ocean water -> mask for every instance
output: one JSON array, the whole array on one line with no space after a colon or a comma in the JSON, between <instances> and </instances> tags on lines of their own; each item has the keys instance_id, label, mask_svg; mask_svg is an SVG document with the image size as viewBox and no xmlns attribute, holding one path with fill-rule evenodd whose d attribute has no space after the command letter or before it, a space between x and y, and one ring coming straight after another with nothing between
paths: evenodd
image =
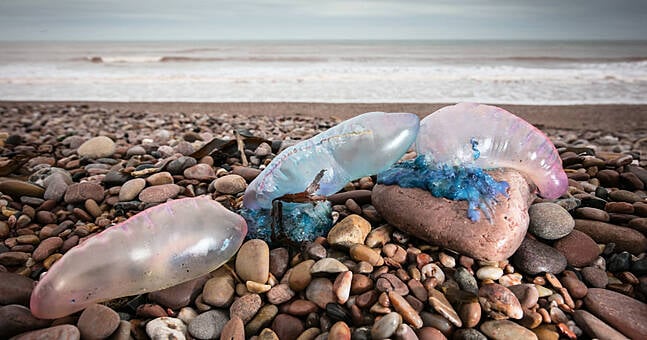
<instances>
[{"instance_id":1,"label":"ocean water","mask_svg":"<svg viewBox=\"0 0 647 340\"><path fill-rule=\"evenodd\" d=\"M647 104L647 41L553 41L219 41L198 42L0 42L0 100L46 100L256 102L284 101L307 102L447 102L470 101L489 103L530 104L589 104L610 103Z\"/></svg>"}]
</instances>

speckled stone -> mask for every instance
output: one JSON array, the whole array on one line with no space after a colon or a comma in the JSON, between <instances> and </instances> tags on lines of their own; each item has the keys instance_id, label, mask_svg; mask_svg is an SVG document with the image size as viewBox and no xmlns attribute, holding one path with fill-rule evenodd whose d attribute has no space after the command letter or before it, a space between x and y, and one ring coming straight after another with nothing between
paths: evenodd
<instances>
[{"instance_id":1,"label":"speckled stone","mask_svg":"<svg viewBox=\"0 0 647 340\"><path fill-rule=\"evenodd\" d=\"M492 321L487 321L480 325L480 329L485 335L494 340L522 339L527 340L538 340L537 336L532 331L513 322L508 320L490 320Z\"/></svg>"},{"instance_id":2,"label":"speckled stone","mask_svg":"<svg viewBox=\"0 0 647 340\"><path fill-rule=\"evenodd\" d=\"M567 262L566 258L554 248L543 243L527 237L512 257L512 261L518 269L528 274L533 275L539 274L545 272L556 274L560 273L566 268Z\"/></svg>"},{"instance_id":3,"label":"speckled stone","mask_svg":"<svg viewBox=\"0 0 647 340\"><path fill-rule=\"evenodd\" d=\"M603 320L628 337L636 339L643 338L647 331L647 304L619 293L604 289L596 288L591 288L584 299L585 305L589 311Z\"/></svg>"},{"instance_id":4,"label":"speckled stone","mask_svg":"<svg viewBox=\"0 0 647 340\"><path fill-rule=\"evenodd\" d=\"M152 186L142 190L139 195L139 200L145 203L161 203L165 202L169 199L176 197L183 189L183 188L175 184L165 184L163 185Z\"/></svg>"},{"instance_id":5,"label":"speckled stone","mask_svg":"<svg viewBox=\"0 0 647 340\"><path fill-rule=\"evenodd\" d=\"M575 222L575 229L585 233L598 243L615 243L617 251L627 251L636 255L641 253L647 251L647 237L638 231L630 228L615 225L603 222L590 220L576 219Z\"/></svg>"},{"instance_id":6,"label":"speckled stone","mask_svg":"<svg viewBox=\"0 0 647 340\"><path fill-rule=\"evenodd\" d=\"M119 325L119 315L109 307L97 304L93 304L86 308L81 315L78 321L77 326L81 334L84 339L103 339L108 337L116 330Z\"/></svg>"},{"instance_id":7,"label":"speckled stone","mask_svg":"<svg viewBox=\"0 0 647 340\"><path fill-rule=\"evenodd\" d=\"M191 321L188 326L188 332L194 337L198 339L218 339L225 325L229 320L229 319L225 312L218 310L209 310L199 315L192 320Z\"/></svg>"},{"instance_id":8,"label":"speckled stone","mask_svg":"<svg viewBox=\"0 0 647 340\"><path fill-rule=\"evenodd\" d=\"M528 212L530 217L530 221L528 231L534 235L541 238L551 240L558 239L569 234L573 229L575 224L571 215L562 207L555 203L545 202L531 205Z\"/></svg>"},{"instance_id":9,"label":"speckled stone","mask_svg":"<svg viewBox=\"0 0 647 340\"><path fill-rule=\"evenodd\" d=\"M77 153L82 157L94 158L111 157L115 152L116 148L116 144L109 138L105 136L98 136L91 139L85 142L77 148Z\"/></svg>"},{"instance_id":10,"label":"speckled stone","mask_svg":"<svg viewBox=\"0 0 647 340\"><path fill-rule=\"evenodd\" d=\"M553 245L554 248L566 257L567 262L570 266L581 267L589 265L596 259L599 254L599 248L596 242L586 234L578 230L573 230L570 234L556 241Z\"/></svg>"},{"instance_id":11,"label":"speckled stone","mask_svg":"<svg viewBox=\"0 0 647 340\"><path fill-rule=\"evenodd\" d=\"M43 329L32 331L15 336L10 340L76 340L80 339L80 333L77 327L73 325L64 324L66 325L59 325Z\"/></svg>"}]
</instances>

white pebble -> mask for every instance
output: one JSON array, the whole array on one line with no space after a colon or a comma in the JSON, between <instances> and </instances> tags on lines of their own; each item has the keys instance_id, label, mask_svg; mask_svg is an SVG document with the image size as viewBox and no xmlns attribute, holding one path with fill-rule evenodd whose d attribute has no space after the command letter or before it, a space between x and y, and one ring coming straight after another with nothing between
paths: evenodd
<instances>
[{"instance_id":1,"label":"white pebble","mask_svg":"<svg viewBox=\"0 0 647 340\"><path fill-rule=\"evenodd\" d=\"M481 280L487 280L485 279L494 280L498 280L503 275L503 271L501 268L492 266L485 266L480 268L479 268L476 273L477 278Z\"/></svg>"},{"instance_id":2,"label":"white pebble","mask_svg":"<svg viewBox=\"0 0 647 340\"><path fill-rule=\"evenodd\" d=\"M172 339L184 340L186 339L187 329L186 325L180 319L168 317L159 317L147 323L146 328L146 334L153 339Z\"/></svg>"}]
</instances>

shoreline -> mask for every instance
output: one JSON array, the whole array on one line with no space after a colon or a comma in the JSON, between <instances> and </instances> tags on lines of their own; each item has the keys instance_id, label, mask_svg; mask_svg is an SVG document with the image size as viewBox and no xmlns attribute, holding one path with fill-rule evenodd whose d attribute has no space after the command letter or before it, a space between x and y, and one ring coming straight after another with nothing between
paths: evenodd
<instances>
[{"instance_id":1,"label":"shoreline","mask_svg":"<svg viewBox=\"0 0 647 340\"><path fill-rule=\"evenodd\" d=\"M265 115L272 117L291 115L301 115L324 118L333 118L346 119L359 114L372 111L401 112L411 112L423 117L449 103L335 103L313 102L121 102L87 101L6 101L0 100L0 107L55 106L84 105L103 108L112 111L120 111L145 112L153 114L163 114L176 112L218 114L231 114L247 116ZM571 105L524 105L492 104L504 108L541 129L596 130L610 132L628 132L647 131L647 105L637 104L593 104Z\"/></svg>"}]
</instances>

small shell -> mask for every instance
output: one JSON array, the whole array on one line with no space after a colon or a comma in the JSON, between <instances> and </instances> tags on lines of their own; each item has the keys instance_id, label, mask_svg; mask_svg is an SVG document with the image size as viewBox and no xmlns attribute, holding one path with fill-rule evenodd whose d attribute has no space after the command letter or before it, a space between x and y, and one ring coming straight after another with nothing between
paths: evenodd
<instances>
[{"instance_id":1,"label":"small shell","mask_svg":"<svg viewBox=\"0 0 647 340\"><path fill-rule=\"evenodd\" d=\"M109 228L69 251L48 271L38 283L31 296L30 307L34 316L45 319L59 318L83 309L93 303L120 297L160 290L207 274L225 263L238 250L247 232L247 226L242 217L228 210L213 200L203 197L176 200L147 209L122 223Z\"/></svg>"},{"instance_id":2,"label":"small shell","mask_svg":"<svg viewBox=\"0 0 647 340\"><path fill-rule=\"evenodd\" d=\"M510 168L520 171L530 178L538 188L541 196L545 198L554 199L565 193L568 187L568 181L558 153L553 144L544 133L520 118L498 107L471 103L461 103L442 108L422 120L416 144L417 152L431 156L434 162L452 165L468 166L472 165L486 169L501 168Z\"/></svg>"},{"instance_id":3,"label":"small shell","mask_svg":"<svg viewBox=\"0 0 647 340\"><path fill-rule=\"evenodd\" d=\"M287 194L303 193L321 171L325 170L319 184L319 188L314 194L326 196L335 193L351 180L361 177L375 174L384 170L400 159L415 140L419 127L419 117L410 113L394 113L373 112L360 115L345 121L330 129L286 149L274 158L266 168L248 187L244 196L244 206L249 209L270 209L273 200Z\"/></svg>"}]
</instances>

